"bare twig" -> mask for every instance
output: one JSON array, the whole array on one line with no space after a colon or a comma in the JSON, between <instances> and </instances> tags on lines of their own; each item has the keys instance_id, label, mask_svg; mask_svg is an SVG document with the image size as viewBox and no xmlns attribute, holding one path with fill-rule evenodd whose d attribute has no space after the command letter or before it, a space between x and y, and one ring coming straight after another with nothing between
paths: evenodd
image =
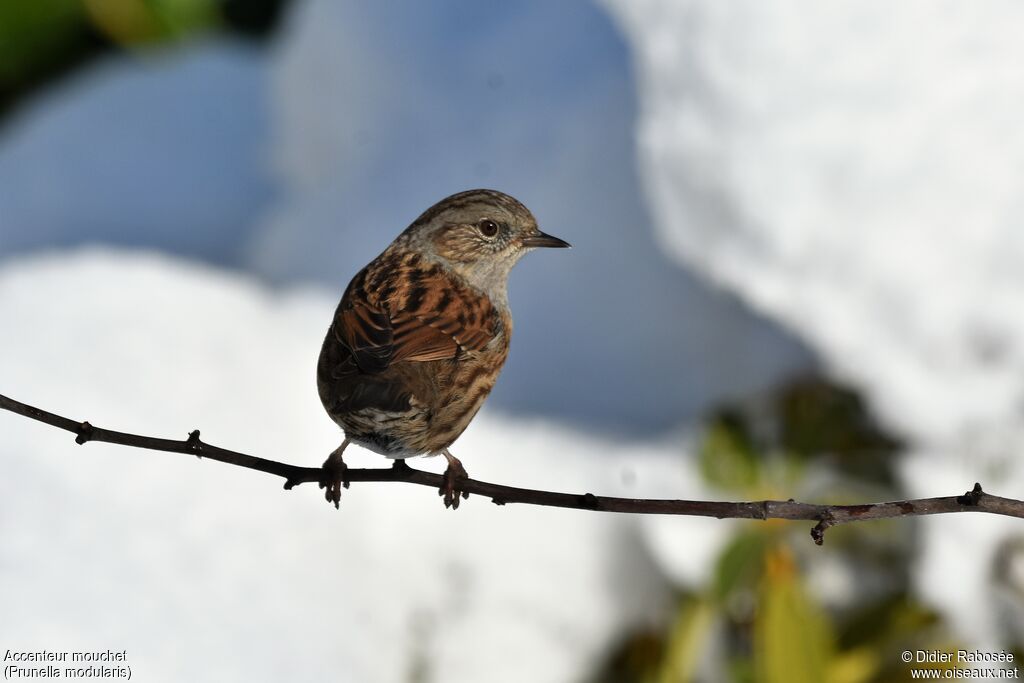
<instances>
[{"instance_id":1,"label":"bare twig","mask_svg":"<svg viewBox=\"0 0 1024 683\"><path fill-rule=\"evenodd\" d=\"M821 545L827 528L849 522L961 512L979 512L1024 518L1024 501L996 496L984 492L979 483L964 495L855 505L832 505L770 500L750 502L697 501L662 499L640 499L554 492L513 487L469 479L459 485L463 491L491 498L495 504L517 503L586 510L624 513L677 515L760 520L773 519L804 520L817 522L810 533L816 544ZM201 441L199 430L191 432L186 439L180 441L132 434L96 427L87 422L79 422L39 409L0 395L1 408L73 433L78 444L96 441L169 452L189 454L283 477L286 490L303 483L324 483L330 475L323 468L301 467L220 448ZM391 468L348 469L345 479L349 482L403 482L441 488L442 475L411 468L403 460L396 460Z\"/></svg>"}]
</instances>

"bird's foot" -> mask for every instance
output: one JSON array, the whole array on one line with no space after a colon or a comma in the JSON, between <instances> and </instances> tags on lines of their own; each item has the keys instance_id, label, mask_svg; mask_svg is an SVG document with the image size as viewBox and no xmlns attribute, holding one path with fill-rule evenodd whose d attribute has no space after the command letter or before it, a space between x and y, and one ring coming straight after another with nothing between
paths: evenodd
<instances>
[{"instance_id":1,"label":"bird's foot","mask_svg":"<svg viewBox=\"0 0 1024 683\"><path fill-rule=\"evenodd\" d=\"M350 483L347 477L348 468L342 457L343 451L349 443L346 439L339 448L332 452L322 465L323 474L318 486L325 491L325 498L328 503L333 503L334 507L338 510L342 488L349 488Z\"/></svg>"},{"instance_id":2,"label":"bird's foot","mask_svg":"<svg viewBox=\"0 0 1024 683\"><path fill-rule=\"evenodd\" d=\"M443 475L442 485L439 490L439 495L443 496L445 508L458 509L461 499L468 499L469 492L462 490L461 486L469 477L467 472L459 460L446 451L442 451L448 462L448 466Z\"/></svg>"}]
</instances>

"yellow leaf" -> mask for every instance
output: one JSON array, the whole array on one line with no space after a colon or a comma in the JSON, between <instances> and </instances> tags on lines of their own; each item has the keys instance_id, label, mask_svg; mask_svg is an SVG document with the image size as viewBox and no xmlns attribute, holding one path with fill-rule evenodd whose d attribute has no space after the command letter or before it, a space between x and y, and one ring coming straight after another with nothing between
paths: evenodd
<instances>
[{"instance_id":1,"label":"yellow leaf","mask_svg":"<svg viewBox=\"0 0 1024 683\"><path fill-rule=\"evenodd\" d=\"M790 551L784 546L778 546L767 553L765 560L765 571L759 591L759 601L754 624L754 651L757 680L766 683L821 683L825 680L835 648L831 625L825 613L806 591Z\"/></svg>"},{"instance_id":2,"label":"yellow leaf","mask_svg":"<svg viewBox=\"0 0 1024 683\"><path fill-rule=\"evenodd\" d=\"M657 683L685 683L692 680L706 640L714 621L715 611L708 599L697 598L684 603L679 610L667 642L664 660L661 665L656 679Z\"/></svg>"}]
</instances>

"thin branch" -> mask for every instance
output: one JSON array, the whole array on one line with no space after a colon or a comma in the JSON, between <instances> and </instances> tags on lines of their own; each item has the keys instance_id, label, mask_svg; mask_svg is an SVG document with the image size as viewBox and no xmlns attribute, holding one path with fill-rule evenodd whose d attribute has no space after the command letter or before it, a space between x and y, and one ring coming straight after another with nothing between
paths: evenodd
<instances>
[{"instance_id":1,"label":"thin branch","mask_svg":"<svg viewBox=\"0 0 1024 683\"><path fill-rule=\"evenodd\" d=\"M984 492L979 483L964 495L856 505L832 505L770 500L751 502L734 502L628 498L554 492L514 487L468 479L460 482L460 490L490 498L496 504L516 503L605 512L676 515L758 520L777 519L815 521L811 535L816 544L821 545L827 528L850 522L961 512L979 512L1024 518L1024 501L996 496ZM96 427L87 422L79 422L39 409L0 395L0 408L73 433L78 444L95 441L168 452L189 454L279 476L285 480L284 487L290 489L299 484L315 482L323 486L331 475L322 468L301 467L225 449L201 441L199 430L193 431L182 441L143 436ZM391 468L347 469L346 484L353 482L402 482L441 488L442 475L411 468L402 460L396 460Z\"/></svg>"}]
</instances>

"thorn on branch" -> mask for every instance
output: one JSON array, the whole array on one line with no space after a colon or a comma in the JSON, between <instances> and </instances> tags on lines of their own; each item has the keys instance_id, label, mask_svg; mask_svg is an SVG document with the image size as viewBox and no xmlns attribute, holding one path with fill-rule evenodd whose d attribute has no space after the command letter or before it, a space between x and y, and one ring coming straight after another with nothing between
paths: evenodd
<instances>
[{"instance_id":1,"label":"thorn on branch","mask_svg":"<svg viewBox=\"0 0 1024 683\"><path fill-rule=\"evenodd\" d=\"M77 444L82 445L91 440L93 433L93 426L87 421L83 421L78 427L75 440Z\"/></svg>"},{"instance_id":2,"label":"thorn on branch","mask_svg":"<svg viewBox=\"0 0 1024 683\"><path fill-rule=\"evenodd\" d=\"M980 484L976 482L973 489L960 496L957 497L957 502L962 505L969 506L977 506L981 498L984 493Z\"/></svg>"},{"instance_id":3,"label":"thorn on branch","mask_svg":"<svg viewBox=\"0 0 1024 683\"><path fill-rule=\"evenodd\" d=\"M597 498L590 492L583 494L582 498L583 504L586 509L596 510L599 509L599 504Z\"/></svg>"},{"instance_id":4,"label":"thorn on branch","mask_svg":"<svg viewBox=\"0 0 1024 683\"><path fill-rule=\"evenodd\" d=\"M492 498L492 503L498 506L502 506L506 505L506 501L502 499L498 498Z\"/></svg>"},{"instance_id":5,"label":"thorn on branch","mask_svg":"<svg viewBox=\"0 0 1024 683\"><path fill-rule=\"evenodd\" d=\"M186 444L197 457L202 458L202 447L203 445L200 440L200 430L195 430L190 432L187 439Z\"/></svg>"},{"instance_id":6,"label":"thorn on branch","mask_svg":"<svg viewBox=\"0 0 1024 683\"><path fill-rule=\"evenodd\" d=\"M819 546L823 545L825 532L829 528L835 525L835 520L831 512L825 512L822 516L817 524L811 529L810 534L815 544Z\"/></svg>"}]
</instances>

